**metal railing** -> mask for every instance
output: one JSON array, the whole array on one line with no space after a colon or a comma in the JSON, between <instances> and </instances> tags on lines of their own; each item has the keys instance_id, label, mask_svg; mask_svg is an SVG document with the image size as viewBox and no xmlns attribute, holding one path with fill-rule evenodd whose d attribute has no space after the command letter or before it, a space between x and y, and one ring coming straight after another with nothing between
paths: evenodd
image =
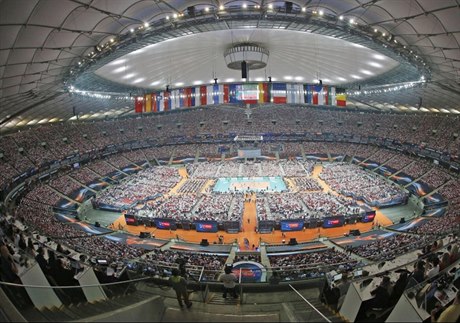
<instances>
[{"instance_id":1,"label":"metal railing","mask_svg":"<svg viewBox=\"0 0 460 323\"><path fill-rule=\"evenodd\" d=\"M290 284L289 283L290 288L298 295L302 298L302 300L306 303L317 313L327 322L331 322L327 317L312 304L298 291Z\"/></svg>"}]
</instances>

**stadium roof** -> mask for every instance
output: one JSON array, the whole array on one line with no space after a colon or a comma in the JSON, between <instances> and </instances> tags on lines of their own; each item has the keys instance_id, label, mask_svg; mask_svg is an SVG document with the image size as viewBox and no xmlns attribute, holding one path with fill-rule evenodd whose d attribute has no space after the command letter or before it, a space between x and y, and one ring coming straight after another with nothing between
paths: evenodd
<instances>
[{"instance_id":1,"label":"stadium roof","mask_svg":"<svg viewBox=\"0 0 460 323\"><path fill-rule=\"evenodd\" d=\"M350 106L383 111L460 113L460 0L409 0L405 1L383 0L314 0L292 1L292 9L283 1L149 0L2 0L0 6L0 128L71 119L75 113L90 117L130 113L133 105L128 95L176 84L191 85L200 81L208 83L215 77L224 82L238 77L238 73L223 66L223 50L231 44L244 41L256 41L271 52L266 69L250 72L256 81L271 76L275 79L308 83L320 78L325 83L348 88ZM69 92L70 86L85 91L85 95ZM123 68L121 77L113 72L117 63Z\"/></svg>"}]
</instances>

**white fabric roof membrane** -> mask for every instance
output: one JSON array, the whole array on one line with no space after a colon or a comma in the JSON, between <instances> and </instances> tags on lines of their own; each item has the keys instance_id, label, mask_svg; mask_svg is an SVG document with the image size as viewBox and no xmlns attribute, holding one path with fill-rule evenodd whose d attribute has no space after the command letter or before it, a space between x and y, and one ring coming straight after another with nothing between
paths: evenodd
<instances>
[{"instance_id":1,"label":"white fabric roof membrane","mask_svg":"<svg viewBox=\"0 0 460 323\"><path fill-rule=\"evenodd\" d=\"M65 120L73 116L73 106L80 113L87 114L111 110L124 111L132 103L119 100L104 100L83 98L65 93L63 81L82 58L94 51L95 47L144 24L187 12L187 7L194 6L198 12L207 8L217 11L220 6L239 8L245 3L249 6L260 6L261 16L271 6L277 10L285 5L285 1L253 1L173 0L169 1L151 0L4 0L0 2L0 126L41 119L56 120ZM381 33L386 33L424 59L432 72L430 84L412 90L357 97L356 99L376 108L391 102L394 106L415 107L421 97L429 109L433 107L456 113L460 110L460 0L408 0L404 1L384 0L304 0L292 2L295 9L306 8L302 12L337 16L347 20L353 19L357 24L371 26ZM172 57L181 68L173 71L167 64L162 72L165 79L182 79L198 80L205 77L197 75L196 65L202 64L201 52L192 51L189 55L179 55ZM286 60L293 62L303 55L292 46L276 46L279 40L270 38L266 42L267 47L275 49L269 60L270 72L282 71ZM348 62L353 62L354 51L340 53L344 68L343 75L350 74ZM321 78L329 79L327 68L322 71L313 70L313 74L322 73ZM334 46L334 41L327 41L318 37L316 45L327 44ZM212 78L213 66L204 66L208 71L209 77L203 81L208 82ZM217 51L207 55L222 58L222 53L217 53L218 46L210 47ZM266 28L277 29L276 19L272 19ZM301 82L312 82L306 70L301 76L305 78ZM331 79L331 84L339 84L345 81ZM232 31L232 25L228 23L227 29ZM248 30L255 31L254 27L248 26ZM407 113L413 110L401 109ZM342 66L336 62L335 67Z\"/></svg>"}]
</instances>

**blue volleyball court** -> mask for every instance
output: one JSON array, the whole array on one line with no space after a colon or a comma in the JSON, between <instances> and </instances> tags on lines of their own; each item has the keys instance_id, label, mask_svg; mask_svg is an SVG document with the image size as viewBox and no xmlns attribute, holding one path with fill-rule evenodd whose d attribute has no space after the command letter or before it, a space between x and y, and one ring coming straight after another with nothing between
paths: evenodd
<instances>
[{"instance_id":1,"label":"blue volleyball court","mask_svg":"<svg viewBox=\"0 0 460 323\"><path fill-rule=\"evenodd\" d=\"M239 177L235 178L219 178L214 186L213 191L221 193L240 192L246 192L251 191L258 192L262 191L269 192L282 192L287 190L286 186L282 178L283 177Z\"/></svg>"}]
</instances>

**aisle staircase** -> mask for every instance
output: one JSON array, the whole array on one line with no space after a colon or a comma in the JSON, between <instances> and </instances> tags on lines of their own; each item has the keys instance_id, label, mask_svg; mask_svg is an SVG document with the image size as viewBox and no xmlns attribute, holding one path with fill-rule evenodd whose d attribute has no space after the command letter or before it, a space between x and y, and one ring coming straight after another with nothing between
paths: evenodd
<instances>
[{"instance_id":1,"label":"aisle staircase","mask_svg":"<svg viewBox=\"0 0 460 323\"><path fill-rule=\"evenodd\" d=\"M121 308L140 302L153 297L159 297L149 292L137 290L124 296L116 296L110 299L89 303L89 302L77 304L64 305L59 308L56 307L39 309L35 308L24 309L20 312L26 320L30 322L55 322L78 321L76 320L87 321L90 317L118 310Z\"/></svg>"}]
</instances>

